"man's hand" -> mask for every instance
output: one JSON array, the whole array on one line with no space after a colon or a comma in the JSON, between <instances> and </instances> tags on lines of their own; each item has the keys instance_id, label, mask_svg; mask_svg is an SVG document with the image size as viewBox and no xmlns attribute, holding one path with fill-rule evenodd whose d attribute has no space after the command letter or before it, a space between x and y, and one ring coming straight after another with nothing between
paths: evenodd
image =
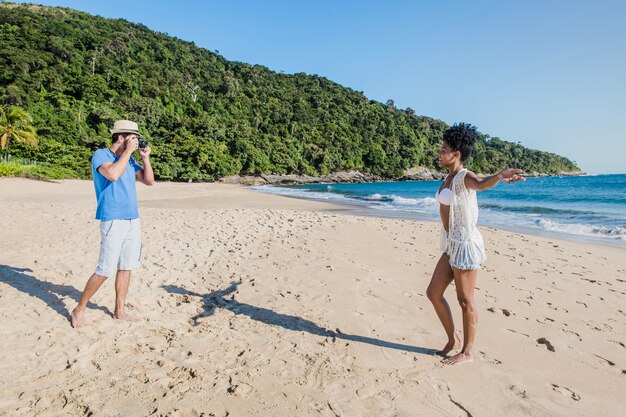
<instances>
[{"instance_id":1,"label":"man's hand","mask_svg":"<svg viewBox=\"0 0 626 417\"><path fill-rule=\"evenodd\" d=\"M135 136L134 138L130 139L127 139L126 143L126 147L125 152L127 152L131 154L136 150L138 149L138 141Z\"/></svg>"},{"instance_id":2,"label":"man's hand","mask_svg":"<svg viewBox=\"0 0 626 417\"><path fill-rule=\"evenodd\" d=\"M148 146L142 149L139 149L139 152L142 160L144 160L148 159L151 152L151 148Z\"/></svg>"},{"instance_id":3,"label":"man's hand","mask_svg":"<svg viewBox=\"0 0 626 417\"><path fill-rule=\"evenodd\" d=\"M151 149L148 145L147 147L139 150L140 155L143 163L143 169L137 171L136 175L136 179L144 184L149 186L154 184L154 175L152 167L149 158L151 151Z\"/></svg>"}]
</instances>

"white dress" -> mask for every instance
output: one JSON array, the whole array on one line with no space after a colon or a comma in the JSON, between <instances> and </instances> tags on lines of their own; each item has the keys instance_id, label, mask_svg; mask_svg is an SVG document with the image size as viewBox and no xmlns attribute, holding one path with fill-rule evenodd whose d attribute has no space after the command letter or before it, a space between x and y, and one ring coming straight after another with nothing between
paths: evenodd
<instances>
[{"instance_id":1,"label":"white dress","mask_svg":"<svg viewBox=\"0 0 626 417\"><path fill-rule=\"evenodd\" d=\"M473 269L480 269L480 264L486 260L483 239L477 227L478 213L478 206L475 190L468 189L465 185L464 179L468 169L463 169L457 173L452 182L453 199L450 205L448 233L442 225L441 242L441 248L443 252L448 254L450 258L450 265L455 268L464 270Z\"/></svg>"}]
</instances>

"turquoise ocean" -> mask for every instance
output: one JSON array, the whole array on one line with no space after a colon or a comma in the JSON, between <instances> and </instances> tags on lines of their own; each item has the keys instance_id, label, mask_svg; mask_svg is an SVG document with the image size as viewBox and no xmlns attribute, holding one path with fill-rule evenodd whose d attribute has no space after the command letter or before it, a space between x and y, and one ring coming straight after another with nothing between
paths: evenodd
<instances>
[{"instance_id":1,"label":"turquoise ocean","mask_svg":"<svg viewBox=\"0 0 626 417\"><path fill-rule=\"evenodd\" d=\"M478 192L479 213L479 225L524 233L597 243L626 248L626 174L614 175L595 175L571 177L545 177L529 178L525 181L512 184L499 183L494 189ZM386 217L412 218L418 220L439 221L438 204L434 198L441 181L431 181L383 182L355 184L318 184L291 186L264 186L252 187L258 191L274 193L299 198L327 201L350 206L354 213Z\"/></svg>"}]
</instances>

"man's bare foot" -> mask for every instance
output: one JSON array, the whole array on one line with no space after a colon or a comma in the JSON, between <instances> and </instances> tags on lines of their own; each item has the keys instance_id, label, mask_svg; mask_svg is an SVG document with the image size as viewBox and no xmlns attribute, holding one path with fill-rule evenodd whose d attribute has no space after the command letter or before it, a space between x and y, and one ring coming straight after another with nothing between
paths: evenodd
<instances>
[{"instance_id":1,"label":"man's bare foot","mask_svg":"<svg viewBox=\"0 0 626 417\"><path fill-rule=\"evenodd\" d=\"M136 322L140 321L140 319L136 317L128 315L127 313L114 313L113 318L119 320L127 321L132 322Z\"/></svg>"},{"instance_id":2,"label":"man's bare foot","mask_svg":"<svg viewBox=\"0 0 626 417\"><path fill-rule=\"evenodd\" d=\"M73 328L77 328L81 327L85 325L84 310L79 310L77 306L71 313L71 324Z\"/></svg>"},{"instance_id":3,"label":"man's bare foot","mask_svg":"<svg viewBox=\"0 0 626 417\"><path fill-rule=\"evenodd\" d=\"M458 332L454 332L454 340L447 343L443 349L437 352L436 351L436 355L446 357L448 353L461 345L461 343Z\"/></svg>"},{"instance_id":4,"label":"man's bare foot","mask_svg":"<svg viewBox=\"0 0 626 417\"><path fill-rule=\"evenodd\" d=\"M473 359L472 354L468 353L461 352L449 358L446 358L441 361L443 364L450 365L459 364L473 361Z\"/></svg>"}]
</instances>

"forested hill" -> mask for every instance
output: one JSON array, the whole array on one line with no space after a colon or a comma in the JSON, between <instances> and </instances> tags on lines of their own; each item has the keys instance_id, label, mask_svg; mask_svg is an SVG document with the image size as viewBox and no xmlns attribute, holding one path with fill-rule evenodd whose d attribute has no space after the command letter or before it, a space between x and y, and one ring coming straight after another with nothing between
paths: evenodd
<instances>
[{"instance_id":1,"label":"forested hill","mask_svg":"<svg viewBox=\"0 0 626 417\"><path fill-rule=\"evenodd\" d=\"M267 173L324 175L332 172L355 170L391 178L399 178L407 168L419 166L436 169L436 154L446 123L416 114L412 109L395 109L392 99L385 104L370 100L363 94L316 75L276 73L262 66L228 61L217 53L121 19L105 19L69 9L2 3L0 7L0 106L20 106L31 114L40 140L37 149L15 142L10 144L10 154L63 165L85 176L89 176L89 158L92 151L107 144L110 136L108 130L115 119L130 119L138 122L153 149L153 166L159 179L186 180L212 180L226 175ZM517 144L483 135L468 166L478 172L494 172L506 166L515 166L530 172L554 173L580 171L576 165L564 157L525 148Z\"/></svg>"}]
</instances>

